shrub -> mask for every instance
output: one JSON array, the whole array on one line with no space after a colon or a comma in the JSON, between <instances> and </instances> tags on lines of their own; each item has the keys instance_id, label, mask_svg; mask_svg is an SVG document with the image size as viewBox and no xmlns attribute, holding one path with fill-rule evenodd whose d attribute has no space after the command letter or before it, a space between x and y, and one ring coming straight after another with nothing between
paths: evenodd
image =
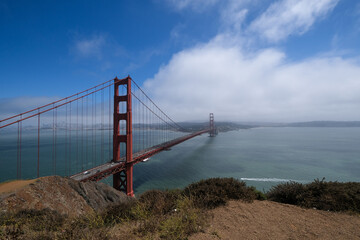
<instances>
[{"instance_id":1,"label":"shrub","mask_svg":"<svg viewBox=\"0 0 360 240\"><path fill-rule=\"evenodd\" d=\"M0 215L0 239L53 239L54 233L62 228L65 224L66 216L62 215L55 211L47 209L39 210L29 209L27 210L22 210L16 213L4 213Z\"/></svg>"},{"instance_id":2,"label":"shrub","mask_svg":"<svg viewBox=\"0 0 360 240\"><path fill-rule=\"evenodd\" d=\"M258 190L254 187L250 187L255 194L256 197L254 198L257 200L264 201L262 200L267 200L267 198L266 194L265 194L262 192Z\"/></svg>"},{"instance_id":3,"label":"shrub","mask_svg":"<svg viewBox=\"0 0 360 240\"><path fill-rule=\"evenodd\" d=\"M360 183L350 182L345 183L335 182L325 182L324 179L321 180L317 179L312 182L304 185L299 183L287 183L278 185L272 188L267 194L268 199L274 201L284 203L292 204L308 208L314 208L322 210L339 211L343 211L360 212Z\"/></svg>"},{"instance_id":4,"label":"shrub","mask_svg":"<svg viewBox=\"0 0 360 240\"><path fill-rule=\"evenodd\" d=\"M285 182L287 183L280 184L271 188L269 192L266 194L268 199L269 200L288 204L299 205L302 201L301 197L304 192L305 188L303 184L295 182Z\"/></svg>"},{"instance_id":5,"label":"shrub","mask_svg":"<svg viewBox=\"0 0 360 240\"><path fill-rule=\"evenodd\" d=\"M301 205L305 207L314 207L318 209L324 210L337 211L347 211L360 212L360 183L350 182L345 183L333 182L325 182L324 179L320 181L318 179L313 182L307 185L305 193L303 195L303 199Z\"/></svg>"},{"instance_id":6,"label":"shrub","mask_svg":"<svg viewBox=\"0 0 360 240\"><path fill-rule=\"evenodd\" d=\"M14 218L18 220L16 221L21 224L26 225L32 230L37 231L55 231L59 229L64 223L66 216L62 215L56 211L48 209L38 210L31 209L29 210L22 210L18 212L14 215Z\"/></svg>"},{"instance_id":7,"label":"shrub","mask_svg":"<svg viewBox=\"0 0 360 240\"><path fill-rule=\"evenodd\" d=\"M103 218L104 224L109 225L120 223L124 221L133 220L137 219L137 217L134 213L133 208L139 203L135 200L131 201L130 201L111 206L105 209L105 211L100 214Z\"/></svg>"},{"instance_id":8,"label":"shrub","mask_svg":"<svg viewBox=\"0 0 360 240\"><path fill-rule=\"evenodd\" d=\"M191 198L194 202L195 206L200 208L211 209L223 205L225 205L227 201L231 199L236 200L240 200L248 202L252 202L257 197L253 189L246 186L245 182L240 181L233 178L211 178L206 180L202 180L196 183L191 184L183 190L183 194Z\"/></svg>"},{"instance_id":9,"label":"shrub","mask_svg":"<svg viewBox=\"0 0 360 240\"><path fill-rule=\"evenodd\" d=\"M198 232L201 230L205 223L205 215L199 209L195 208L192 201L187 197L182 197L177 200L176 208L176 212L175 212L163 221L160 224L159 229L160 237L164 239L186 239L190 234Z\"/></svg>"},{"instance_id":10,"label":"shrub","mask_svg":"<svg viewBox=\"0 0 360 240\"><path fill-rule=\"evenodd\" d=\"M157 215L161 215L166 214L174 210L175 209L177 200L181 197L181 191L179 190L168 190L164 191L156 190L151 190L144 193L140 196L139 201L140 203L144 204L145 209L153 214Z\"/></svg>"}]
</instances>

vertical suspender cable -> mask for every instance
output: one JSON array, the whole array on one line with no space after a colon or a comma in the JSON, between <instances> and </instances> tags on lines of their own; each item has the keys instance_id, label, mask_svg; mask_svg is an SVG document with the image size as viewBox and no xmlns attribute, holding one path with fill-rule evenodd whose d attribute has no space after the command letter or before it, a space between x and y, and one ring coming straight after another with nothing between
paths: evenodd
<instances>
[{"instance_id":1,"label":"vertical suspender cable","mask_svg":"<svg viewBox=\"0 0 360 240\"><path fill-rule=\"evenodd\" d=\"M17 142L17 179L20 179L19 171L20 167L20 122L18 122L17 127L18 127Z\"/></svg>"},{"instance_id":2,"label":"vertical suspender cable","mask_svg":"<svg viewBox=\"0 0 360 240\"><path fill-rule=\"evenodd\" d=\"M56 166L57 150L57 114L58 108L56 108L55 111L55 135L54 140L55 144L54 151L54 175L56 175Z\"/></svg>"},{"instance_id":3,"label":"vertical suspender cable","mask_svg":"<svg viewBox=\"0 0 360 240\"><path fill-rule=\"evenodd\" d=\"M102 90L101 93L101 99L102 97L101 102L102 100L101 107L101 163L104 163L104 90Z\"/></svg>"},{"instance_id":4,"label":"vertical suspender cable","mask_svg":"<svg viewBox=\"0 0 360 240\"><path fill-rule=\"evenodd\" d=\"M71 127L72 121L72 108L71 101L69 106L70 110L69 115L70 115L69 122L70 122L69 127L69 161L68 176L72 175L71 174L71 153L72 155L71 146L72 148L71 143L71 137L72 125Z\"/></svg>"},{"instance_id":5,"label":"vertical suspender cable","mask_svg":"<svg viewBox=\"0 0 360 240\"><path fill-rule=\"evenodd\" d=\"M109 150L108 157L109 162L111 159L111 131L112 133L110 124L111 122L111 84L109 87L109 107L108 118L109 116L108 122L109 120L108 125L108 132L109 134L108 139L109 137L108 142L108 152Z\"/></svg>"},{"instance_id":6,"label":"vertical suspender cable","mask_svg":"<svg viewBox=\"0 0 360 240\"><path fill-rule=\"evenodd\" d=\"M95 157L96 157L94 153L95 152L94 139L95 135L94 137L94 129L95 125L94 118L94 94L92 94L92 123L91 127L92 133L92 140L91 138L92 145L91 150L92 148L92 166L96 165L95 164Z\"/></svg>"},{"instance_id":7,"label":"vertical suspender cable","mask_svg":"<svg viewBox=\"0 0 360 240\"><path fill-rule=\"evenodd\" d=\"M81 111L81 171L85 170L84 169L83 165L84 149L84 131L83 133L84 129L84 98L82 98Z\"/></svg>"},{"instance_id":8,"label":"vertical suspender cable","mask_svg":"<svg viewBox=\"0 0 360 240\"><path fill-rule=\"evenodd\" d=\"M55 151L55 108L52 113L53 113L52 120L53 120L52 127L52 141L53 139L52 144L52 167L53 169L52 174L55 175L54 169L54 165ZM54 109L54 105L53 103L53 107Z\"/></svg>"},{"instance_id":9,"label":"vertical suspender cable","mask_svg":"<svg viewBox=\"0 0 360 240\"><path fill-rule=\"evenodd\" d=\"M67 123L68 117L68 106L66 103L65 112L65 176L68 171L67 168L68 170L68 121Z\"/></svg>"},{"instance_id":10,"label":"vertical suspender cable","mask_svg":"<svg viewBox=\"0 0 360 240\"><path fill-rule=\"evenodd\" d=\"M78 112L79 106L79 100L77 100L76 103L77 103L76 108L76 160L75 171L77 172L79 168L78 169L79 161L79 120L78 122L79 118ZM78 95L77 96L78 98Z\"/></svg>"},{"instance_id":11,"label":"vertical suspender cable","mask_svg":"<svg viewBox=\"0 0 360 240\"><path fill-rule=\"evenodd\" d=\"M20 155L19 160L19 178L21 178L22 161L22 120L20 123L20 136L19 145L20 143L19 152L19 157ZM22 118L22 115L19 117Z\"/></svg>"},{"instance_id":12,"label":"vertical suspender cable","mask_svg":"<svg viewBox=\"0 0 360 240\"><path fill-rule=\"evenodd\" d=\"M38 127L37 131L38 129L37 133L38 135L37 144L37 178L39 178L39 172L40 156L40 112L39 114L40 110L38 110L38 124L37 129Z\"/></svg>"},{"instance_id":13,"label":"vertical suspender cable","mask_svg":"<svg viewBox=\"0 0 360 240\"><path fill-rule=\"evenodd\" d=\"M96 147L97 141L96 142L97 138L97 126L96 128L97 124L97 97L95 92L94 94L94 118L95 122L94 127L94 150L95 154L94 152L95 158L95 166L97 163L97 145Z\"/></svg>"},{"instance_id":14,"label":"vertical suspender cable","mask_svg":"<svg viewBox=\"0 0 360 240\"><path fill-rule=\"evenodd\" d=\"M89 115L89 109L88 98L87 96L86 103L86 111L85 116L86 114L85 123L85 138L86 142L85 151L85 159L87 164L89 162L88 153L88 147L89 141L88 132L89 128L88 123L89 117L88 113Z\"/></svg>"}]
</instances>

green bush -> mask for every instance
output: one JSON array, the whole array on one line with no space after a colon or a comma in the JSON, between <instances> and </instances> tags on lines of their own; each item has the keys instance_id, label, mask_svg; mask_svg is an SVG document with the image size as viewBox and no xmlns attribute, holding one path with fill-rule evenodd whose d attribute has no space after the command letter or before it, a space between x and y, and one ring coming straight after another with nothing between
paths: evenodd
<instances>
[{"instance_id":1,"label":"green bush","mask_svg":"<svg viewBox=\"0 0 360 240\"><path fill-rule=\"evenodd\" d=\"M247 187L246 186L245 182L240 181L233 178L211 178L206 180L202 180L196 183L191 184L184 189L183 194L189 197L193 200L196 207L207 209L212 209L221 205L225 205L228 200L241 200L247 202L251 202L256 198L256 194L253 188Z\"/></svg>"},{"instance_id":2,"label":"green bush","mask_svg":"<svg viewBox=\"0 0 360 240\"><path fill-rule=\"evenodd\" d=\"M136 220L137 218L136 214L134 214L133 208L139 203L135 200L131 201L130 201L111 206L105 209L105 211L101 213L100 214L103 220L105 225L112 225L118 223L119 223L130 220Z\"/></svg>"},{"instance_id":3,"label":"green bush","mask_svg":"<svg viewBox=\"0 0 360 240\"><path fill-rule=\"evenodd\" d=\"M300 183L294 182L285 182L287 183L280 184L273 187L270 190L266 195L268 200L279 202L283 203L296 205L300 205L302 201L302 194L304 193L305 189L304 185Z\"/></svg>"},{"instance_id":4,"label":"green bush","mask_svg":"<svg viewBox=\"0 0 360 240\"><path fill-rule=\"evenodd\" d=\"M38 231L55 231L57 230L63 225L66 218L65 216L60 214L56 211L48 209L38 210L31 209L29 210L22 210L18 212L14 215L14 218L19 222L28 226L31 230Z\"/></svg>"},{"instance_id":5,"label":"green bush","mask_svg":"<svg viewBox=\"0 0 360 240\"><path fill-rule=\"evenodd\" d=\"M47 209L39 210L30 209L26 210L22 210L16 213L5 213L0 215L0 239L53 239L54 233L62 229L66 221L67 217L64 215L62 215L55 211Z\"/></svg>"},{"instance_id":6,"label":"green bush","mask_svg":"<svg viewBox=\"0 0 360 240\"><path fill-rule=\"evenodd\" d=\"M360 212L360 183L350 182L345 183L335 182L325 182L324 179L320 181L318 179L311 183L306 186L306 191L303 195L302 200L302 206L310 208L313 207L323 210L338 211L347 211Z\"/></svg>"},{"instance_id":7,"label":"green bush","mask_svg":"<svg viewBox=\"0 0 360 240\"><path fill-rule=\"evenodd\" d=\"M198 209L194 207L193 202L187 197L182 197L177 200L176 207L176 211L160 223L159 228L160 237L163 239L187 239L188 236L194 233L201 231L205 223L205 214Z\"/></svg>"},{"instance_id":8,"label":"green bush","mask_svg":"<svg viewBox=\"0 0 360 240\"><path fill-rule=\"evenodd\" d=\"M264 201L262 200L267 200L267 198L266 194L258 190L254 187L249 187L253 190L251 191L254 191L256 197L254 198L257 200Z\"/></svg>"},{"instance_id":9,"label":"green bush","mask_svg":"<svg viewBox=\"0 0 360 240\"><path fill-rule=\"evenodd\" d=\"M151 190L144 193L140 196L139 201L140 203L144 204L145 209L153 214L157 215L161 215L166 214L174 210L175 209L177 200L181 197L181 191L179 190L168 190L164 191L156 190Z\"/></svg>"},{"instance_id":10,"label":"green bush","mask_svg":"<svg viewBox=\"0 0 360 240\"><path fill-rule=\"evenodd\" d=\"M304 185L299 183L286 183L278 185L270 189L270 190L267 194L268 199L273 201L296 205L308 208L314 208L322 210L337 211L343 211L360 212L360 183L352 182L343 183L337 182L325 182L324 179L321 180L317 179L312 182Z\"/></svg>"}]
</instances>

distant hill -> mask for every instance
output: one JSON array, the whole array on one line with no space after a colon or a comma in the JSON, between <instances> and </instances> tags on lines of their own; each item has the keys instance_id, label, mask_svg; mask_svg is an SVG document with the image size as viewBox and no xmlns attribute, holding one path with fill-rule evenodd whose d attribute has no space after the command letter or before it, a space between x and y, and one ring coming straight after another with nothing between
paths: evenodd
<instances>
[{"instance_id":1,"label":"distant hill","mask_svg":"<svg viewBox=\"0 0 360 240\"><path fill-rule=\"evenodd\" d=\"M219 132L224 132L243 129L247 129L259 127L360 127L360 121L311 121L307 122L284 123L250 122L242 122L238 123L232 122L215 122L216 127ZM207 122L198 123L194 122L182 122L178 124L187 130L189 132L198 131L203 129L209 127L209 123Z\"/></svg>"},{"instance_id":2,"label":"distant hill","mask_svg":"<svg viewBox=\"0 0 360 240\"><path fill-rule=\"evenodd\" d=\"M215 125L218 131L221 132L225 132L234 130L245 129L249 129L254 127L254 126L243 124L231 122L219 122L215 121ZM187 130L185 131L191 132L195 131L199 131L206 128L209 128L209 122L196 123L194 122L182 122L178 124Z\"/></svg>"},{"instance_id":3,"label":"distant hill","mask_svg":"<svg viewBox=\"0 0 360 240\"><path fill-rule=\"evenodd\" d=\"M360 121L312 121L310 122L300 122L285 124L282 126L289 127L360 127Z\"/></svg>"}]
</instances>

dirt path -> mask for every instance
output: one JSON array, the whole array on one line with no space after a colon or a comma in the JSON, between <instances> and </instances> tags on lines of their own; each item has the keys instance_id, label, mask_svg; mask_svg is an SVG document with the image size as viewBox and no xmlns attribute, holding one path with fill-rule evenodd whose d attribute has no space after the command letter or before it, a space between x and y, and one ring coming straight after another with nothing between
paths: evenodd
<instances>
[{"instance_id":1,"label":"dirt path","mask_svg":"<svg viewBox=\"0 0 360 240\"><path fill-rule=\"evenodd\" d=\"M227 206L218 208L211 211L213 215L213 219L209 221L210 225L205 231L205 233L199 233L192 236L188 239L195 240L220 239L322 239L360 239L360 216L355 216L339 213L328 212L310 209L303 209L299 207L267 201L256 201L253 203L244 203L237 201L230 201Z\"/></svg>"}]
</instances>

